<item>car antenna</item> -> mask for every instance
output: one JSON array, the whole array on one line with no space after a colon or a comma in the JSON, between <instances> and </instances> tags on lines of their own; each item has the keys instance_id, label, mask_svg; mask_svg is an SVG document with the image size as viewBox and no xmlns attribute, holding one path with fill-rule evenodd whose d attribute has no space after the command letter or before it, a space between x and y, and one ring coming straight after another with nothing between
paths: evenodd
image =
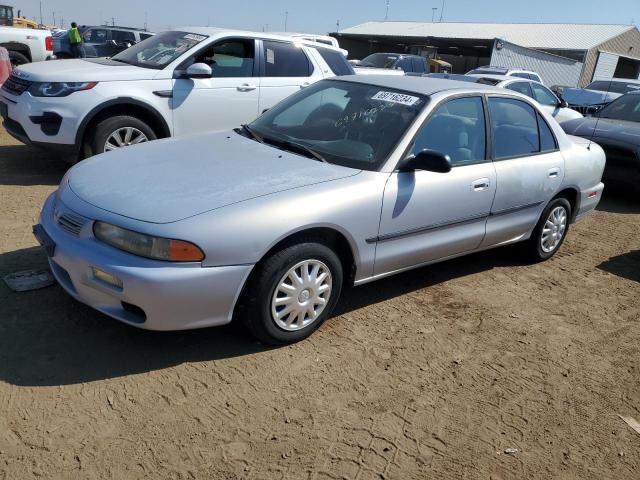
<instances>
[{"instance_id":1,"label":"car antenna","mask_svg":"<svg viewBox=\"0 0 640 480\"><path fill-rule=\"evenodd\" d=\"M600 117L601 116L597 115L596 120L594 127L594 128L589 139L589 143L587 149L591 151L591 146L594 140L596 134L599 121ZM609 83L606 94L609 95L612 85L613 80L613 76L609 82ZM601 110L605 108L608 104L607 104L593 113L598 114Z\"/></svg>"}]
</instances>

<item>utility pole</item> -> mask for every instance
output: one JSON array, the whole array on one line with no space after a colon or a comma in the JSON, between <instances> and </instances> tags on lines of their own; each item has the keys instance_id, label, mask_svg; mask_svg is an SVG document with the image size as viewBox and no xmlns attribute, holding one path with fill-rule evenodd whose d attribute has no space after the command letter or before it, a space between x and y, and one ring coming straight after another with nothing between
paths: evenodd
<instances>
[{"instance_id":1,"label":"utility pole","mask_svg":"<svg viewBox=\"0 0 640 480\"><path fill-rule=\"evenodd\" d=\"M147 30L148 22L148 13L149 12L145 11L145 15L144 28L145 32Z\"/></svg>"},{"instance_id":2,"label":"utility pole","mask_svg":"<svg viewBox=\"0 0 640 480\"><path fill-rule=\"evenodd\" d=\"M55 11L52 12L53 20L53 24L55 27L56 23Z\"/></svg>"},{"instance_id":3,"label":"utility pole","mask_svg":"<svg viewBox=\"0 0 640 480\"><path fill-rule=\"evenodd\" d=\"M443 16L445 5L445 0L442 0L442 5L440 13L440 17L439 22L442 22L443 20Z\"/></svg>"},{"instance_id":4,"label":"utility pole","mask_svg":"<svg viewBox=\"0 0 640 480\"><path fill-rule=\"evenodd\" d=\"M284 31L287 32L288 16L289 12L287 11L285 11L285 16L284 27Z\"/></svg>"},{"instance_id":5,"label":"utility pole","mask_svg":"<svg viewBox=\"0 0 640 480\"><path fill-rule=\"evenodd\" d=\"M336 32L339 33L340 27L340 22L339 18L336 22Z\"/></svg>"},{"instance_id":6,"label":"utility pole","mask_svg":"<svg viewBox=\"0 0 640 480\"><path fill-rule=\"evenodd\" d=\"M432 18L431 22L434 23L435 15L435 14L438 9L438 7L432 7Z\"/></svg>"},{"instance_id":7,"label":"utility pole","mask_svg":"<svg viewBox=\"0 0 640 480\"><path fill-rule=\"evenodd\" d=\"M115 18L113 17L111 18L112 22L112 26L115 26Z\"/></svg>"},{"instance_id":8,"label":"utility pole","mask_svg":"<svg viewBox=\"0 0 640 480\"><path fill-rule=\"evenodd\" d=\"M386 3L385 22L386 21L388 20L389 7L390 5L390 0L387 0Z\"/></svg>"},{"instance_id":9,"label":"utility pole","mask_svg":"<svg viewBox=\"0 0 640 480\"><path fill-rule=\"evenodd\" d=\"M40 8L40 24L43 25L42 7L42 1L39 2Z\"/></svg>"}]
</instances>

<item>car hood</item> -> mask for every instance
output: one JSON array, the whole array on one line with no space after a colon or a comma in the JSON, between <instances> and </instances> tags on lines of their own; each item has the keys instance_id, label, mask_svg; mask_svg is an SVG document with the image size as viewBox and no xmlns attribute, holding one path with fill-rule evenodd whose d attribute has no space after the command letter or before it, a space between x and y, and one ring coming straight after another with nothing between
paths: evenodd
<instances>
[{"instance_id":1,"label":"car hood","mask_svg":"<svg viewBox=\"0 0 640 480\"><path fill-rule=\"evenodd\" d=\"M156 141L109 152L79 163L67 175L69 188L81 199L98 208L137 220L153 223L170 223L243 201L279 192L356 175L360 170L324 163L262 144L231 131Z\"/></svg>"},{"instance_id":2,"label":"car hood","mask_svg":"<svg viewBox=\"0 0 640 480\"><path fill-rule=\"evenodd\" d=\"M640 123L605 118L591 117L584 117L586 118L572 120L562 123L562 127L567 134L588 138L593 136L594 140L599 141L605 139L613 140L619 143L624 143L640 147ZM594 135L594 130L597 124L597 129Z\"/></svg>"},{"instance_id":3,"label":"car hood","mask_svg":"<svg viewBox=\"0 0 640 480\"><path fill-rule=\"evenodd\" d=\"M620 97L621 94L610 92L605 92L592 90L573 88L567 88L562 91L562 98L567 101L570 105L577 106L586 106L606 104Z\"/></svg>"},{"instance_id":4,"label":"car hood","mask_svg":"<svg viewBox=\"0 0 640 480\"><path fill-rule=\"evenodd\" d=\"M31 81L40 82L93 82L127 80L139 80L152 79L158 74L157 70L138 67L117 62L104 58L95 59L67 59L52 61L30 63L21 66L15 70L15 74L20 78Z\"/></svg>"}]
</instances>

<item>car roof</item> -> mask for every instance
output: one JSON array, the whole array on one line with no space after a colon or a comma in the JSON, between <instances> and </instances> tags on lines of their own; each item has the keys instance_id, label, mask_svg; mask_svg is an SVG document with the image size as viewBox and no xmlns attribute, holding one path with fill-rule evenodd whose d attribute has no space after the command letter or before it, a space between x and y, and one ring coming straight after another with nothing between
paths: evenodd
<instances>
[{"instance_id":1,"label":"car roof","mask_svg":"<svg viewBox=\"0 0 640 480\"><path fill-rule=\"evenodd\" d=\"M460 90L486 92L494 92L504 94L505 90L492 86L448 79L433 78L418 76L404 76L382 75L369 76L357 75L351 75L329 79L335 81L346 81L371 85L386 88L401 90L422 95L429 96L439 92L454 90Z\"/></svg>"},{"instance_id":2,"label":"car roof","mask_svg":"<svg viewBox=\"0 0 640 480\"><path fill-rule=\"evenodd\" d=\"M182 27L172 28L171 31L179 31L189 33L204 35L211 37L232 36L249 36L269 40L276 40L300 43L313 48L322 48L331 49L337 51L342 51L342 49L328 44L320 43L287 34L278 34L237 29L233 29L214 27L180 26Z\"/></svg>"},{"instance_id":3,"label":"car roof","mask_svg":"<svg viewBox=\"0 0 640 480\"><path fill-rule=\"evenodd\" d=\"M609 80L603 79L605 80L593 80L592 83L596 81L602 81L606 82L610 81L618 83L622 83L639 84L640 86L640 79L631 79L617 78L613 78Z\"/></svg>"},{"instance_id":4,"label":"car roof","mask_svg":"<svg viewBox=\"0 0 640 480\"><path fill-rule=\"evenodd\" d=\"M489 74L482 74L474 73L472 74L468 74L468 76L479 78L484 78L496 80L501 81L518 81L516 80L525 81L532 81L529 79L525 79L517 77L509 76L505 75Z\"/></svg>"}]
</instances>

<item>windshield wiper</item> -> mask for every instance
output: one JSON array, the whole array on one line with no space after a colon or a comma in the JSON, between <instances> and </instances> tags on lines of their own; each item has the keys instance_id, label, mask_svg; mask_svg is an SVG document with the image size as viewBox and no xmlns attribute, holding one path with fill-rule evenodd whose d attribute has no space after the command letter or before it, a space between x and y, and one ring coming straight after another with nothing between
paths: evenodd
<instances>
[{"instance_id":1,"label":"windshield wiper","mask_svg":"<svg viewBox=\"0 0 640 480\"><path fill-rule=\"evenodd\" d=\"M291 140L282 140L273 138L269 138L264 141L278 147L282 147L289 150L304 154L304 155L322 162L327 164L327 160L321 155L319 153L303 144L290 141Z\"/></svg>"},{"instance_id":2,"label":"windshield wiper","mask_svg":"<svg viewBox=\"0 0 640 480\"><path fill-rule=\"evenodd\" d=\"M254 139L260 143L265 143L264 139L259 135L250 127L246 124L242 124L244 125L241 125L243 131L249 134L250 137Z\"/></svg>"},{"instance_id":3,"label":"windshield wiper","mask_svg":"<svg viewBox=\"0 0 640 480\"><path fill-rule=\"evenodd\" d=\"M110 60L127 64L131 64L131 63L122 59L118 58L110 57Z\"/></svg>"}]
</instances>

